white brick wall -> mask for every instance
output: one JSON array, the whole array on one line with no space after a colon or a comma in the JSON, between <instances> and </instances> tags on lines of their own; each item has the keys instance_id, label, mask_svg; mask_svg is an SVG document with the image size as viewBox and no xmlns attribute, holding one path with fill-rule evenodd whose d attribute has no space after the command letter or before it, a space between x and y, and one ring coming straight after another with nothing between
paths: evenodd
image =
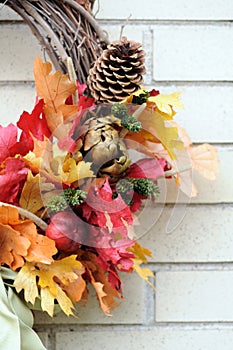
<instances>
[{"instance_id":1,"label":"white brick wall","mask_svg":"<svg viewBox=\"0 0 233 350\"><path fill-rule=\"evenodd\" d=\"M150 261L150 266L156 273L156 294L135 275L123 276L125 283L125 299L120 307L113 312L113 317L107 319L99 310L95 298L91 298L87 308L79 308L79 320L58 315L52 320L40 313L36 314L36 328L49 350L88 350L94 348L98 350L142 350L233 350L233 344L233 202L232 167L233 145L232 139L233 133L233 0L176 0L149 0L145 1L135 0L100 0L100 8L97 16L102 26L109 32L110 38L114 40L119 38L121 26L131 14L123 33L133 39L142 41L147 54L147 73L145 81L148 87L155 87L166 93L178 90L182 90L185 109L177 114L177 121L187 129L194 142L210 142L218 148L221 163L219 177L212 184L196 174L194 178L200 193L189 205L186 196L179 196L179 204L173 205L177 200L177 190L172 182L161 182L161 189L168 192L165 204L162 196L155 208L148 207L140 218L142 225L140 242L153 250L153 257ZM31 110L35 99L33 83L32 63L36 53L42 51L28 28L17 15L5 7L0 13L0 59L1 63L0 80L0 123L5 124L16 121L23 109ZM177 225L172 231L167 225L169 221Z\"/></svg>"}]
</instances>

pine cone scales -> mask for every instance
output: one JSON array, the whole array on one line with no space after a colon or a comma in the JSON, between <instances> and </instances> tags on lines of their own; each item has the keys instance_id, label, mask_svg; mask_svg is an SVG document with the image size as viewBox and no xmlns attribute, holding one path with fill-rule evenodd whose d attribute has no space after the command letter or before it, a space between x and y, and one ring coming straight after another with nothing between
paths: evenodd
<instances>
[{"instance_id":1,"label":"pine cone scales","mask_svg":"<svg viewBox=\"0 0 233 350\"><path fill-rule=\"evenodd\" d=\"M145 74L144 57L144 52L141 48L141 44L136 42L127 40L124 36L121 41L116 41L110 44L107 49L103 51L102 55L98 59L93 67L90 71L88 78L88 86L93 97L97 103L112 103L119 102L139 89L143 81L142 74Z\"/></svg>"}]
</instances>

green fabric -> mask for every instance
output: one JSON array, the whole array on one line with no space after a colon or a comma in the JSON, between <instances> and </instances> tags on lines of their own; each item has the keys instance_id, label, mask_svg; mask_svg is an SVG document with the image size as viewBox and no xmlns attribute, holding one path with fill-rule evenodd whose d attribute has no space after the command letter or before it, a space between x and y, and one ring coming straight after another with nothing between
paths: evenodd
<instances>
[{"instance_id":1,"label":"green fabric","mask_svg":"<svg viewBox=\"0 0 233 350\"><path fill-rule=\"evenodd\" d=\"M7 268L1 267L0 270L0 350L46 350L38 336L32 329L33 323L33 316L31 310L27 306L18 296L11 287L5 288L4 281L2 280L14 280L16 273Z\"/></svg>"}]
</instances>

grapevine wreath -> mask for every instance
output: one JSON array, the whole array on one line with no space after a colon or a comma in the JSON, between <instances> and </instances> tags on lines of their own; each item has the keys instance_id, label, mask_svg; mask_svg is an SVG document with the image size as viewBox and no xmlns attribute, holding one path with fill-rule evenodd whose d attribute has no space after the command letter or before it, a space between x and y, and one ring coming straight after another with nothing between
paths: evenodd
<instances>
[{"instance_id":1,"label":"grapevine wreath","mask_svg":"<svg viewBox=\"0 0 233 350\"><path fill-rule=\"evenodd\" d=\"M180 190L191 196L195 196L197 192L191 178L191 168L210 180L214 179L218 164L215 148L207 144L194 146L186 132L173 119L178 109L182 107L179 91L165 95L156 88L149 91L142 86L145 71L144 54L141 44L123 37L119 40L110 43L92 15L93 1L84 0L74 1L10 1L6 3L22 16L47 51L53 64L55 73L49 60L45 61L38 55L34 62L34 72L37 101L31 112L23 111L16 125L0 126L0 261L1 265L0 294L1 323L5 328L4 339L0 339L8 350L14 341L9 335L13 327L17 329L15 338L21 349L45 349L32 330L32 317L30 309L39 308L53 317L55 308L59 308L67 315L76 315L75 303L87 304L89 285L94 288L100 307L106 315L111 315L111 310L118 305L123 293L119 272L130 273L134 271L152 286L153 271L144 266L151 255L150 251L139 244L134 229L136 224L140 228L140 215L148 200L156 201L159 195L158 178L164 178L175 181ZM182 159L189 157L189 171L186 164L179 168ZM141 155L135 160L134 155Z\"/></svg>"}]
</instances>

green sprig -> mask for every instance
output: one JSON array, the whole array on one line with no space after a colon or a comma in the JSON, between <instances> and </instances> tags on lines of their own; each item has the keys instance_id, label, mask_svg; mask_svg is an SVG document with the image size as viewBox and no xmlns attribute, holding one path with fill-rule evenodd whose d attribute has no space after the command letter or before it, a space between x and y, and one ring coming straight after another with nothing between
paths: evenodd
<instances>
[{"instance_id":1,"label":"green sprig","mask_svg":"<svg viewBox=\"0 0 233 350\"><path fill-rule=\"evenodd\" d=\"M68 206L73 207L82 203L86 197L86 192L73 188L67 188L69 189L65 189L61 195L55 196L49 200L47 206L51 211L55 212L59 212L65 210Z\"/></svg>"},{"instance_id":2,"label":"green sprig","mask_svg":"<svg viewBox=\"0 0 233 350\"><path fill-rule=\"evenodd\" d=\"M132 101L133 104L137 104L140 105L146 102L149 97L150 97L150 93L148 91L144 91L144 92L138 95L139 96L134 95Z\"/></svg>"},{"instance_id":3,"label":"green sprig","mask_svg":"<svg viewBox=\"0 0 233 350\"><path fill-rule=\"evenodd\" d=\"M142 124L133 116L126 115L121 121L121 125L126 129L133 132L140 132L141 128L142 128Z\"/></svg>"}]
</instances>

